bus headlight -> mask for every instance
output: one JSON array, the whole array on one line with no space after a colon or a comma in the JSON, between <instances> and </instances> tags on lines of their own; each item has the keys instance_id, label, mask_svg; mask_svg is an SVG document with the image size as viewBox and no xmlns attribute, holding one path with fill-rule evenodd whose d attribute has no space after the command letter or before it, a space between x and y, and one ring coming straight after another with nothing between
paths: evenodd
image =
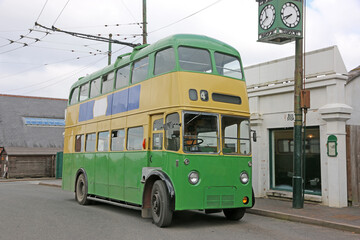
<instances>
[{"instance_id":1,"label":"bus headlight","mask_svg":"<svg viewBox=\"0 0 360 240\"><path fill-rule=\"evenodd\" d=\"M195 185L199 182L199 173L196 171L191 171L188 176L188 181L189 179L190 184Z\"/></svg>"},{"instance_id":2,"label":"bus headlight","mask_svg":"<svg viewBox=\"0 0 360 240\"><path fill-rule=\"evenodd\" d=\"M241 172L240 177L240 179L241 183L246 184L249 182L249 177L247 172L245 171L243 172Z\"/></svg>"}]
</instances>

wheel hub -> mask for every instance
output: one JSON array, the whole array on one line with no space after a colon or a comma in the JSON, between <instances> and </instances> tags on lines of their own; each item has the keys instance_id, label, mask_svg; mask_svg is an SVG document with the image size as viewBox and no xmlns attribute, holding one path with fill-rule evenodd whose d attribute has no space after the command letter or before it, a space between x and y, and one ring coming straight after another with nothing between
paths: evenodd
<instances>
[{"instance_id":1,"label":"wheel hub","mask_svg":"<svg viewBox=\"0 0 360 240\"><path fill-rule=\"evenodd\" d=\"M152 199L152 208L153 212L157 215L159 215L160 211L160 197L157 191L153 196Z\"/></svg>"}]
</instances>

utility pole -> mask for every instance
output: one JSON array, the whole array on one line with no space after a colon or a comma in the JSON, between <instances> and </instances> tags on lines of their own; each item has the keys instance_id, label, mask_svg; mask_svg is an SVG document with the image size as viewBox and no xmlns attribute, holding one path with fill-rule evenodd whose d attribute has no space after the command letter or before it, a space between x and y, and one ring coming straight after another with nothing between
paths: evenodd
<instances>
[{"instance_id":1,"label":"utility pole","mask_svg":"<svg viewBox=\"0 0 360 240\"><path fill-rule=\"evenodd\" d=\"M143 44L147 44L147 24L146 9L146 0L143 0L143 21L142 25L143 25L142 27L143 31L142 36L143 34Z\"/></svg>"},{"instance_id":2,"label":"utility pole","mask_svg":"<svg viewBox=\"0 0 360 240\"><path fill-rule=\"evenodd\" d=\"M302 162L301 152L302 150L301 146L302 142L301 140L302 128L302 119L301 98L301 94L303 78L302 74L303 70L303 48L302 50L303 42L303 38L296 38L295 43L295 65L294 102L294 111L295 115L294 130L294 143L293 166L293 177L292 181L293 185L293 208L303 208L303 195Z\"/></svg>"},{"instance_id":3,"label":"utility pole","mask_svg":"<svg viewBox=\"0 0 360 240\"><path fill-rule=\"evenodd\" d=\"M111 61L112 49L112 40L111 42L112 38L112 34L109 34L109 41L108 56L108 65L111 65Z\"/></svg>"}]
</instances>

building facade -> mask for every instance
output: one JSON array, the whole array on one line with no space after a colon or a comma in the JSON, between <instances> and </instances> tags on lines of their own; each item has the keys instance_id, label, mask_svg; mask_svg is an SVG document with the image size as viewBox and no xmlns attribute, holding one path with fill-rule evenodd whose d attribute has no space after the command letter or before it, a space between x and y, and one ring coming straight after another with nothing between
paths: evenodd
<instances>
[{"instance_id":1,"label":"building facade","mask_svg":"<svg viewBox=\"0 0 360 240\"><path fill-rule=\"evenodd\" d=\"M337 47L335 46L311 52L305 54L305 86L310 92L310 107L307 111L306 118L306 128L303 134L305 139L304 150L306 158L304 166L304 173L305 199L319 202L332 207L344 207L348 205L348 194L346 129L347 121L359 126L360 114L353 115L356 95L352 99L348 99L348 73ZM294 57L289 57L244 68L247 81L251 115L251 129L256 130L258 139L253 144L253 183L255 195L259 197L272 196L292 198L293 152L294 100L294 79L295 61ZM359 80L353 80L352 85L359 87Z\"/></svg>"},{"instance_id":2,"label":"building facade","mask_svg":"<svg viewBox=\"0 0 360 240\"><path fill-rule=\"evenodd\" d=\"M63 147L64 118L67 99L60 99L7 95L0 95L0 177L14 178L27 177L53 177L55 172L55 156L57 152L62 151Z\"/></svg>"}]
</instances>

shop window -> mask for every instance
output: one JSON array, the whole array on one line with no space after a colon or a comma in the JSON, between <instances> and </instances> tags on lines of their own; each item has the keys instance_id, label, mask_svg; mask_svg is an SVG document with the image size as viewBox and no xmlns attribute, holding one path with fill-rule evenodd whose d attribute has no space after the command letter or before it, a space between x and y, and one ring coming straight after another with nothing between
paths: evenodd
<instances>
[{"instance_id":1,"label":"shop window","mask_svg":"<svg viewBox=\"0 0 360 240\"><path fill-rule=\"evenodd\" d=\"M294 144L293 137L293 129L279 129L277 130L271 130L270 134L271 136L271 188L274 189L292 191L293 165ZM320 155L320 135L318 127L306 127L305 152L305 192L309 194L321 195L321 178Z\"/></svg>"}]
</instances>

